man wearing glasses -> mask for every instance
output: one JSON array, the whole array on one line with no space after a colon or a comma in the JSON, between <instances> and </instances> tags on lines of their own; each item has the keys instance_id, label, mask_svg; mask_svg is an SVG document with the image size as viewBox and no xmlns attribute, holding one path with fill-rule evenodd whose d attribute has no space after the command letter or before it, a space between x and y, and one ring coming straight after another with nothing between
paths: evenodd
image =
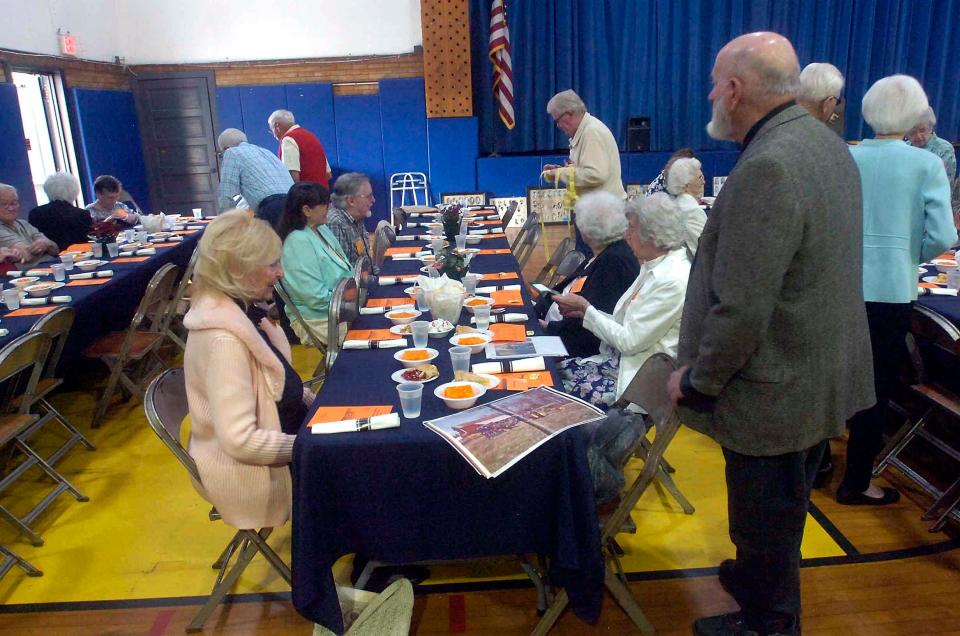
<instances>
[{"instance_id":1,"label":"man wearing glasses","mask_svg":"<svg viewBox=\"0 0 960 636\"><path fill-rule=\"evenodd\" d=\"M796 101L802 106L814 117L823 122L843 138L843 121L844 107L841 95L844 84L844 77L836 67L828 63L811 63L804 68L800 75L800 88L797 95Z\"/></svg>"},{"instance_id":2,"label":"man wearing glasses","mask_svg":"<svg viewBox=\"0 0 960 636\"><path fill-rule=\"evenodd\" d=\"M331 195L331 205L328 213L327 224L329 228L337 238L344 252L351 264L355 263L362 256L372 257L368 233L363 221L371 216L371 210L375 200L370 180L367 175L355 172L343 174L335 181Z\"/></svg>"}]
</instances>

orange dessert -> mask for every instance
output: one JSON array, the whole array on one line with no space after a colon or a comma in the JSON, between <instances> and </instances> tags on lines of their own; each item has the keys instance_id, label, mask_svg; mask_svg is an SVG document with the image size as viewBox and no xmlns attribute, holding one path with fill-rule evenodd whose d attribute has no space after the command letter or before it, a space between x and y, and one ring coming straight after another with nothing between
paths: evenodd
<instances>
[{"instance_id":1,"label":"orange dessert","mask_svg":"<svg viewBox=\"0 0 960 636\"><path fill-rule=\"evenodd\" d=\"M450 386L444 389L444 395L446 398L457 399L461 399L470 398L474 395L472 387L468 385L461 385L459 386Z\"/></svg>"},{"instance_id":2,"label":"orange dessert","mask_svg":"<svg viewBox=\"0 0 960 636\"><path fill-rule=\"evenodd\" d=\"M461 345L477 345L484 344L485 340L480 337L465 337L459 339L458 343Z\"/></svg>"},{"instance_id":3,"label":"orange dessert","mask_svg":"<svg viewBox=\"0 0 960 636\"><path fill-rule=\"evenodd\" d=\"M419 360L424 360L429 359L430 355L428 351L420 349L416 350L412 350L407 352L402 355L402 359L410 361Z\"/></svg>"},{"instance_id":4,"label":"orange dessert","mask_svg":"<svg viewBox=\"0 0 960 636\"><path fill-rule=\"evenodd\" d=\"M466 302L467 306L476 306L488 304L488 301L479 298L475 298Z\"/></svg>"},{"instance_id":5,"label":"orange dessert","mask_svg":"<svg viewBox=\"0 0 960 636\"><path fill-rule=\"evenodd\" d=\"M390 318L397 319L403 319L417 316L416 314L411 312L397 312L390 314Z\"/></svg>"}]
</instances>

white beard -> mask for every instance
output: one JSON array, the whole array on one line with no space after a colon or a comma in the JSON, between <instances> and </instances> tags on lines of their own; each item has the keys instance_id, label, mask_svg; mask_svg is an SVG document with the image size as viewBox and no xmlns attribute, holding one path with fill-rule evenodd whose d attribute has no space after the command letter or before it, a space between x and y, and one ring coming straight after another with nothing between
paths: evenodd
<instances>
[{"instance_id":1,"label":"white beard","mask_svg":"<svg viewBox=\"0 0 960 636\"><path fill-rule=\"evenodd\" d=\"M719 100L713 102L712 115L711 121L706 125L706 131L711 138L723 141L733 141L732 127L728 113L724 109Z\"/></svg>"},{"instance_id":2,"label":"white beard","mask_svg":"<svg viewBox=\"0 0 960 636\"><path fill-rule=\"evenodd\" d=\"M370 218L372 215L372 209L371 209L367 211L365 215L365 218Z\"/></svg>"}]
</instances>

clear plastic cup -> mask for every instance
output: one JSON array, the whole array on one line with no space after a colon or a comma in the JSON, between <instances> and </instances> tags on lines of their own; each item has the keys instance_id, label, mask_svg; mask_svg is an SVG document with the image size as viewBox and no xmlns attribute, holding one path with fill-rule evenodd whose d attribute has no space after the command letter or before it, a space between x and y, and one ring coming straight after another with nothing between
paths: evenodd
<instances>
[{"instance_id":1,"label":"clear plastic cup","mask_svg":"<svg viewBox=\"0 0 960 636\"><path fill-rule=\"evenodd\" d=\"M428 267L428 274L430 278L439 278L440 276L440 272L436 267L430 266L432 267Z\"/></svg>"},{"instance_id":2,"label":"clear plastic cup","mask_svg":"<svg viewBox=\"0 0 960 636\"><path fill-rule=\"evenodd\" d=\"M51 270L55 281L61 281L65 280L65 268L64 264L60 263L55 263L51 265Z\"/></svg>"},{"instance_id":3,"label":"clear plastic cup","mask_svg":"<svg viewBox=\"0 0 960 636\"><path fill-rule=\"evenodd\" d=\"M12 311L20 308L20 291L16 288L11 288L9 289L4 289L0 295L7 308Z\"/></svg>"},{"instance_id":4,"label":"clear plastic cup","mask_svg":"<svg viewBox=\"0 0 960 636\"><path fill-rule=\"evenodd\" d=\"M474 308L474 314L476 322L476 329L488 329L490 322L490 317L491 305L479 305Z\"/></svg>"},{"instance_id":5,"label":"clear plastic cup","mask_svg":"<svg viewBox=\"0 0 960 636\"><path fill-rule=\"evenodd\" d=\"M429 311L429 306L426 299L425 289L418 287L416 289L416 307L418 311L424 312Z\"/></svg>"},{"instance_id":6,"label":"clear plastic cup","mask_svg":"<svg viewBox=\"0 0 960 636\"><path fill-rule=\"evenodd\" d=\"M69 253L61 255L61 261L64 267L65 271L72 271L74 268L75 257L73 253Z\"/></svg>"},{"instance_id":7,"label":"clear plastic cup","mask_svg":"<svg viewBox=\"0 0 960 636\"><path fill-rule=\"evenodd\" d=\"M430 322L421 320L410 323L414 346L416 348L423 348L427 346L430 327Z\"/></svg>"},{"instance_id":8,"label":"clear plastic cup","mask_svg":"<svg viewBox=\"0 0 960 636\"><path fill-rule=\"evenodd\" d=\"M442 250L443 244L443 238L438 238L431 241L430 246L433 252L438 252Z\"/></svg>"},{"instance_id":9,"label":"clear plastic cup","mask_svg":"<svg viewBox=\"0 0 960 636\"><path fill-rule=\"evenodd\" d=\"M402 412L405 418L416 418L420 416L423 386L423 383L402 383L397 386L398 393L400 398Z\"/></svg>"},{"instance_id":10,"label":"clear plastic cup","mask_svg":"<svg viewBox=\"0 0 960 636\"><path fill-rule=\"evenodd\" d=\"M194 218L201 219L202 217L202 208L192 208L192 211Z\"/></svg>"},{"instance_id":11,"label":"clear plastic cup","mask_svg":"<svg viewBox=\"0 0 960 636\"><path fill-rule=\"evenodd\" d=\"M108 254L110 258L116 258L119 253L119 247L117 242L112 242L107 244Z\"/></svg>"},{"instance_id":12,"label":"clear plastic cup","mask_svg":"<svg viewBox=\"0 0 960 636\"><path fill-rule=\"evenodd\" d=\"M91 249L93 253L94 258L103 258L103 247L102 243L98 242L91 242Z\"/></svg>"},{"instance_id":13,"label":"clear plastic cup","mask_svg":"<svg viewBox=\"0 0 960 636\"><path fill-rule=\"evenodd\" d=\"M467 236L464 234L458 234L455 238L456 245L456 249L460 251L464 250L466 246L466 242Z\"/></svg>"},{"instance_id":14,"label":"clear plastic cup","mask_svg":"<svg viewBox=\"0 0 960 636\"><path fill-rule=\"evenodd\" d=\"M459 235L460 234L465 235L468 233L468 228L469 222L467 219L463 219L461 222Z\"/></svg>"},{"instance_id":15,"label":"clear plastic cup","mask_svg":"<svg viewBox=\"0 0 960 636\"><path fill-rule=\"evenodd\" d=\"M469 372L470 368L470 358L472 351L470 347L464 346L453 346L449 350L452 365L454 373L459 372Z\"/></svg>"},{"instance_id":16,"label":"clear plastic cup","mask_svg":"<svg viewBox=\"0 0 960 636\"><path fill-rule=\"evenodd\" d=\"M463 277L462 282L464 286L466 295L469 296L474 296L476 293L476 289L480 276L472 274L469 274Z\"/></svg>"}]
</instances>

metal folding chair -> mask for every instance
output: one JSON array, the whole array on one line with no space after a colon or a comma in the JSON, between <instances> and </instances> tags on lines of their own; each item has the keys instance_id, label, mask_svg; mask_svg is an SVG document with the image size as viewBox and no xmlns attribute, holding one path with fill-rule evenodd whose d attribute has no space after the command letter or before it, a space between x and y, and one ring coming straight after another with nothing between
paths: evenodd
<instances>
[{"instance_id":1,"label":"metal folding chair","mask_svg":"<svg viewBox=\"0 0 960 636\"><path fill-rule=\"evenodd\" d=\"M552 278L547 286L552 288L561 281L573 275L580 267L586 259L586 256L574 248L565 255L556 269ZM571 240L568 236L567 240Z\"/></svg>"},{"instance_id":2,"label":"metal folding chair","mask_svg":"<svg viewBox=\"0 0 960 636\"><path fill-rule=\"evenodd\" d=\"M375 229L373 249L373 266L377 271L382 266L386 256L386 252L389 247L393 245L396 240L396 231L387 221L380 221Z\"/></svg>"},{"instance_id":3,"label":"metal folding chair","mask_svg":"<svg viewBox=\"0 0 960 636\"><path fill-rule=\"evenodd\" d=\"M511 201L503 215L501 219L502 223L502 227L503 227L505 231L508 227L519 205L519 201L513 200L515 201Z\"/></svg>"},{"instance_id":4,"label":"metal folding chair","mask_svg":"<svg viewBox=\"0 0 960 636\"><path fill-rule=\"evenodd\" d=\"M118 386L142 399L147 380L155 371L164 367L166 363L158 353L158 349L164 338L162 329L178 269L174 264L166 264L155 273L149 283L127 331L110 332L98 338L82 352L84 356L101 360L110 370L110 375L104 391L98 403L92 422L92 428L98 428L102 423L113 396ZM152 360L154 364L146 365Z\"/></svg>"},{"instance_id":5,"label":"metal folding chair","mask_svg":"<svg viewBox=\"0 0 960 636\"><path fill-rule=\"evenodd\" d=\"M0 554L3 558L0 562L0 581L13 566L19 566L28 576L37 577L42 576L42 572L34 566L14 552L0 544Z\"/></svg>"},{"instance_id":6,"label":"metal folding chair","mask_svg":"<svg viewBox=\"0 0 960 636\"><path fill-rule=\"evenodd\" d=\"M522 271L530 257L536 248L540 240L542 233L542 228L537 218L537 222L531 226L521 239L514 243L513 248L520 270Z\"/></svg>"},{"instance_id":7,"label":"metal folding chair","mask_svg":"<svg viewBox=\"0 0 960 636\"><path fill-rule=\"evenodd\" d=\"M932 415L939 414L955 425L960 421L960 396L931 377L924 359L932 353L960 364L960 330L942 315L921 305L914 305L912 316L911 332L907 336L907 343L917 380L909 389L926 407L921 416L914 421L910 417L887 443L873 472L873 476L877 477L889 466L894 466L915 483L933 496L935 501L925 512L922 518L927 520L934 519L930 532L940 531L950 516L956 521L960 521L960 511L956 508L960 502L960 478L942 491L898 456L915 438L920 438L955 461L960 463L960 450L950 444L948 440L935 434L927 427Z\"/></svg>"},{"instance_id":8,"label":"metal folding chair","mask_svg":"<svg viewBox=\"0 0 960 636\"><path fill-rule=\"evenodd\" d=\"M340 324L350 325L359 315L359 290L354 278L344 278L339 281L334 289L330 302L328 312L328 335L326 361L326 368L328 372L337 358L342 344Z\"/></svg>"},{"instance_id":9,"label":"metal folding chair","mask_svg":"<svg viewBox=\"0 0 960 636\"><path fill-rule=\"evenodd\" d=\"M407 196L410 195L411 199L410 205L430 205L429 185L426 175L422 172L403 172L390 175L390 209L407 205Z\"/></svg>"},{"instance_id":10,"label":"metal folding chair","mask_svg":"<svg viewBox=\"0 0 960 636\"><path fill-rule=\"evenodd\" d=\"M366 302L368 294L368 278L372 273L373 268L371 260L367 256L362 256L353 264L353 277L360 291L359 302L359 306L364 306Z\"/></svg>"},{"instance_id":11,"label":"metal folding chair","mask_svg":"<svg viewBox=\"0 0 960 636\"><path fill-rule=\"evenodd\" d=\"M79 501L89 501L86 497L27 444L25 439L40 418L29 411L36 401L36 389L46 361L51 344L50 336L40 331L34 331L23 335L13 340L0 350L0 385L2 392L0 407L0 448L21 453L25 458L0 479L0 492L4 491L34 466L38 467L56 483L55 487L47 494L27 513L21 516L0 504L0 518L4 519L25 536L36 546L43 545L43 538L29 525L66 490Z\"/></svg>"},{"instance_id":12,"label":"metal folding chair","mask_svg":"<svg viewBox=\"0 0 960 636\"><path fill-rule=\"evenodd\" d=\"M189 308L190 295L189 291L195 266L200 252L195 248L182 275L173 292L162 327L162 332L167 340L173 343L182 350L185 350L186 331L182 324L182 319Z\"/></svg>"},{"instance_id":13,"label":"metal folding chair","mask_svg":"<svg viewBox=\"0 0 960 636\"><path fill-rule=\"evenodd\" d=\"M575 251L574 242L570 237L564 237L558 244L543 267L534 279L534 282L551 287L556 275L557 269L563 260L569 252Z\"/></svg>"},{"instance_id":14,"label":"metal folding chair","mask_svg":"<svg viewBox=\"0 0 960 636\"><path fill-rule=\"evenodd\" d=\"M192 458L181 443L181 425L189 410L186 396L184 371L181 367L166 370L151 382L145 393L144 408L149 425L164 444L174 455L196 483L201 483L200 475ZM212 592L205 604L187 627L186 632L200 632L206 620L238 580L249 563L257 553L261 553L287 583L291 583L290 569L266 542L272 528L264 528L259 530L239 529L212 567L219 570ZM228 570L229 563L234 554L238 554L234 566ZM220 518L213 510L210 516L211 520Z\"/></svg>"},{"instance_id":15,"label":"metal folding chair","mask_svg":"<svg viewBox=\"0 0 960 636\"><path fill-rule=\"evenodd\" d=\"M314 391L318 391L325 381L326 373L326 367L325 358L327 349L318 335L300 313L283 284L282 279L274 285L275 291L284 304L283 310L291 322L298 321L302 326L309 342L302 343L317 348L321 354L321 358L310 379L304 381L304 385L309 387Z\"/></svg>"},{"instance_id":16,"label":"metal folding chair","mask_svg":"<svg viewBox=\"0 0 960 636\"><path fill-rule=\"evenodd\" d=\"M615 542L616 535L622 531L638 501L660 472L660 462L666 449L681 426L666 389L668 379L676 367L675 361L667 354L654 354L645 362L624 394L625 399L646 411L655 434L640 472L623 495L615 510L605 519L601 521L601 547L605 560L604 585L621 607L643 634L649 636L654 633L654 629L629 590L629 586L619 558L619 548ZM533 635L545 635L560 616L569 601L566 591L560 590L534 630Z\"/></svg>"},{"instance_id":17,"label":"metal folding chair","mask_svg":"<svg viewBox=\"0 0 960 636\"><path fill-rule=\"evenodd\" d=\"M523 240L533 227L540 227L540 215L536 212L530 212L517 234L511 246L512 249L520 245ZM506 230L506 222L504 222L504 227Z\"/></svg>"}]
</instances>

